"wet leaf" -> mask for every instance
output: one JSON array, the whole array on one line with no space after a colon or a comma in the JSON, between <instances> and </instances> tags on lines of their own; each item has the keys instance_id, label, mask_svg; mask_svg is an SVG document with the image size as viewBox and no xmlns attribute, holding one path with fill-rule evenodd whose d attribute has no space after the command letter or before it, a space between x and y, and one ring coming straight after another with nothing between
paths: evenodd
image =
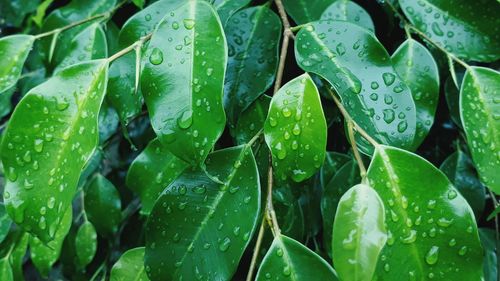
<instances>
[{"instance_id":1,"label":"wet leaf","mask_svg":"<svg viewBox=\"0 0 500 281\"><path fill-rule=\"evenodd\" d=\"M297 35L295 47L295 53L298 64L304 70L318 74L328 81L339 95L347 111L362 128L379 142L403 148L408 148L412 146L416 128L416 109L409 89L397 74L385 49L372 33L352 23L339 21L319 21L308 25L302 28ZM358 143L367 152L371 151L369 145L364 142Z\"/></svg>"},{"instance_id":2,"label":"wet leaf","mask_svg":"<svg viewBox=\"0 0 500 281\"><path fill-rule=\"evenodd\" d=\"M79 228L76 235L75 239L76 255L79 266L84 267L90 263L93 259L95 255L97 247L97 235L94 227L91 222L85 221Z\"/></svg>"},{"instance_id":3,"label":"wet leaf","mask_svg":"<svg viewBox=\"0 0 500 281\"><path fill-rule=\"evenodd\" d=\"M40 0L0 0L0 26L5 25L15 27L20 27L22 24L26 16L27 15L35 11Z\"/></svg>"},{"instance_id":4,"label":"wet leaf","mask_svg":"<svg viewBox=\"0 0 500 281\"><path fill-rule=\"evenodd\" d=\"M271 96L263 95L256 100L244 111L240 115L237 122L232 134L234 137L236 144L241 145L249 142L264 126L268 111L271 100Z\"/></svg>"},{"instance_id":5,"label":"wet leaf","mask_svg":"<svg viewBox=\"0 0 500 281\"><path fill-rule=\"evenodd\" d=\"M302 24L308 23L320 19L322 13L336 0L318 0L314 1L302 0L284 0L282 1L288 15L290 15L297 25Z\"/></svg>"},{"instance_id":6,"label":"wet leaf","mask_svg":"<svg viewBox=\"0 0 500 281\"><path fill-rule=\"evenodd\" d=\"M7 236L11 227L12 221L8 215L5 209L5 207L3 203L0 203L0 243L2 243Z\"/></svg>"},{"instance_id":7,"label":"wet leaf","mask_svg":"<svg viewBox=\"0 0 500 281\"><path fill-rule=\"evenodd\" d=\"M280 181L276 181L273 190L273 202L277 217L280 224L280 229L283 234L299 241L303 239L305 234L305 222L304 213L300 204L296 196L292 193L291 186L280 184Z\"/></svg>"},{"instance_id":8,"label":"wet leaf","mask_svg":"<svg viewBox=\"0 0 500 281\"><path fill-rule=\"evenodd\" d=\"M283 179L290 178L297 182L300 182L312 176L320 167L324 162L326 150L326 138L327 130L326 121L323 112L318 91L314 83L308 74L303 74L284 85L272 98L268 116L264 127L264 131L266 142L271 151L273 158L273 165L275 173L279 178Z\"/></svg>"},{"instance_id":9,"label":"wet leaf","mask_svg":"<svg viewBox=\"0 0 500 281\"><path fill-rule=\"evenodd\" d=\"M445 87L444 91L445 97L450 114L451 121L452 120L458 128L462 128L462 123L460 117L460 108L459 106L460 94L451 77L448 77L445 82ZM464 74L463 72L457 72L457 80L459 80L461 86L461 81L463 80Z\"/></svg>"},{"instance_id":10,"label":"wet leaf","mask_svg":"<svg viewBox=\"0 0 500 281\"><path fill-rule=\"evenodd\" d=\"M413 151L418 148L428 134L433 123L439 97L439 74L437 65L431 53L420 43L412 39L408 39L402 43L394 53L391 58L394 64L396 71L409 88L413 97L415 103L417 115L417 124L415 138L413 142Z\"/></svg>"},{"instance_id":11,"label":"wet leaf","mask_svg":"<svg viewBox=\"0 0 500 281\"><path fill-rule=\"evenodd\" d=\"M462 123L466 136L471 155L480 177L484 184L494 192L500 194L500 173L498 173L498 168L500 164L500 100L498 91L500 88L500 73L491 69L480 67L471 67L466 73L463 80L460 92L460 111Z\"/></svg>"},{"instance_id":12,"label":"wet leaf","mask_svg":"<svg viewBox=\"0 0 500 281\"><path fill-rule=\"evenodd\" d=\"M150 280L194 280L198 279L219 280L229 280L236 270L240 259L255 230L260 212L260 189L259 178L254 158L249 146L240 146L217 151L209 155L206 163L207 167L206 173L199 169L186 171L168 187L157 200L149 217L146 228L146 241L145 264ZM214 182L215 178L223 183Z\"/></svg>"},{"instance_id":13,"label":"wet leaf","mask_svg":"<svg viewBox=\"0 0 500 281\"><path fill-rule=\"evenodd\" d=\"M161 142L175 155L193 165L202 163L222 133L225 125L225 116L222 103L222 95L227 56L226 42L220 21L210 4L200 1L190 1L168 14L157 27L152 37L147 51L148 59L143 71L141 82L141 88L150 114L152 126Z\"/></svg>"},{"instance_id":14,"label":"wet leaf","mask_svg":"<svg viewBox=\"0 0 500 281\"><path fill-rule=\"evenodd\" d=\"M421 157L400 149L380 145L376 150L368 171L368 177L370 184L378 193L385 205L388 236L387 245L383 250L377 266L376 276L377 280L399 280L403 278L418 280L426 279L430 276L448 280L480 280L482 276L482 253L475 219L471 209L465 200L449 181L444 174Z\"/></svg>"},{"instance_id":15,"label":"wet leaf","mask_svg":"<svg viewBox=\"0 0 500 281\"><path fill-rule=\"evenodd\" d=\"M356 24L369 30L373 32L375 30L373 22L369 14L360 6L356 3L352 1L348 0L336 0L329 6L325 9L320 18L322 20L336 20L347 21Z\"/></svg>"},{"instance_id":16,"label":"wet leaf","mask_svg":"<svg viewBox=\"0 0 500 281\"><path fill-rule=\"evenodd\" d=\"M225 33L227 38L228 48L228 63L224 86L224 103L225 109L229 123L234 124L242 111L246 110L253 102L273 84L278 64L278 49L282 31L280 18L265 5L263 6L252 7L241 10L230 17L225 27Z\"/></svg>"},{"instance_id":17,"label":"wet leaf","mask_svg":"<svg viewBox=\"0 0 500 281\"><path fill-rule=\"evenodd\" d=\"M119 119L118 115L116 111L113 107L109 106L107 101L104 100L101 107L98 118L99 142L101 144L105 143L106 141L116 133L119 123Z\"/></svg>"},{"instance_id":18,"label":"wet leaf","mask_svg":"<svg viewBox=\"0 0 500 281\"><path fill-rule=\"evenodd\" d=\"M335 272L328 263L315 253L303 245L296 241L283 235L278 234L274 239L272 244L261 264L256 277L256 281L269 280L291 280L304 281L309 280L313 275L316 280L333 281L338 280Z\"/></svg>"},{"instance_id":19,"label":"wet leaf","mask_svg":"<svg viewBox=\"0 0 500 281\"><path fill-rule=\"evenodd\" d=\"M125 252L120 258L113 266L111 270L110 279L112 281L149 281L144 266L144 257L145 247L139 247L137 248L131 249Z\"/></svg>"},{"instance_id":20,"label":"wet leaf","mask_svg":"<svg viewBox=\"0 0 500 281\"><path fill-rule=\"evenodd\" d=\"M142 153L138 155L131 165L127 174L126 183L130 189L139 194L142 203L141 214L149 215L153 207L156 200L167 186L171 184L189 165L169 152L157 139L153 139L148 145Z\"/></svg>"},{"instance_id":21,"label":"wet leaf","mask_svg":"<svg viewBox=\"0 0 500 281\"><path fill-rule=\"evenodd\" d=\"M15 85L20 76L26 59L34 43L35 37L31 35L14 35L0 38L0 55L2 58L0 61L0 93L5 94L4 92Z\"/></svg>"},{"instance_id":22,"label":"wet leaf","mask_svg":"<svg viewBox=\"0 0 500 281\"><path fill-rule=\"evenodd\" d=\"M323 164L320 169L320 183L324 192L326 186L339 170L341 168L348 162L352 159L350 156L346 154L335 152L331 152L327 151L324 163Z\"/></svg>"},{"instance_id":23,"label":"wet leaf","mask_svg":"<svg viewBox=\"0 0 500 281\"><path fill-rule=\"evenodd\" d=\"M437 0L424 0L420 1L408 0L398 0L404 13L417 28L424 33L435 42L437 42L448 51L464 59L485 62L494 61L500 58L500 22L498 15L500 12L500 3L496 1L481 0L479 1L457 0L452 2Z\"/></svg>"},{"instance_id":24,"label":"wet leaf","mask_svg":"<svg viewBox=\"0 0 500 281\"><path fill-rule=\"evenodd\" d=\"M333 227L332 250L333 262L338 273L341 279L346 281L353 280L359 281L366 280L372 280L380 253L387 240L387 231L385 227L385 214L384 205L377 193L371 187L364 184L358 184L349 189L340 199Z\"/></svg>"},{"instance_id":25,"label":"wet leaf","mask_svg":"<svg viewBox=\"0 0 500 281\"><path fill-rule=\"evenodd\" d=\"M32 89L17 106L11 118L2 143L1 154L7 177L4 195L7 211L16 223L39 238L43 242L47 242L53 238L64 213L73 198L82 169L92 154L98 142L97 121L99 111L106 88L107 61L99 60L76 65L63 70L42 84ZM39 211L46 208L44 215Z\"/></svg>"},{"instance_id":26,"label":"wet leaf","mask_svg":"<svg viewBox=\"0 0 500 281\"><path fill-rule=\"evenodd\" d=\"M499 269L497 265L497 261L498 257L496 251L498 243L497 243L494 231L490 229L484 228L480 228L479 233L484 251L484 281L497 281L497 273Z\"/></svg>"},{"instance_id":27,"label":"wet leaf","mask_svg":"<svg viewBox=\"0 0 500 281\"><path fill-rule=\"evenodd\" d=\"M248 5L251 1L252 0L210 0L208 1L213 2L213 4L219 16L221 23L222 23L224 27L229 18L235 13L239 10Z\"/></svg>"},{"instance_id":28,"label":"wet leaf","mask_svg":"<svg viewBox=\"0 0 500 281\"><path fill-rule=\"evenodd\" d=\"M0 259L0 280L7 281L14 281L13 273L12 270L11 266L7 257L3 257L5 258Z\"/></svg>"}]
</instances>

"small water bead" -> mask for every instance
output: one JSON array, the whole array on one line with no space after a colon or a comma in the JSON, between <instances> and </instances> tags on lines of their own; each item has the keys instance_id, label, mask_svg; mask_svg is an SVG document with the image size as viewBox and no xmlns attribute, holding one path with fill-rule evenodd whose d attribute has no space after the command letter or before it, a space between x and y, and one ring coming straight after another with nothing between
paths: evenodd
<instances>
[{"instance_id":1,"label":"small water bead","mask_svg":"<svg viewBox=\"0 0 500 281\"><path fill-rule=\"evenodd\" d=\"M158 65L162 63L163 61L163 53L159 48L155 47L152 52L149 58L150 63L154 65Z\"/></svg>"},{"instance_id":2,"label":"small water bead","mask_svg":"<svg viewBox=\"0 0 500 281\"><path fill-rule=\"evenodd\" d=\"M225 237L219 244L219 250L223 252L226 252L228 249L231 243L231 241L229 237Z\"/></svg>"},{"instance_id":3,"label":"small water bead","mask_svg":"<svg viewBox=\"0 0 500 281\"><path fill-rule=\"evenodd\" d=\"M386 72L388 73L383 73L382 77L384 82L386 86L390 86L394 83L396 76L394 74L390 73Z\"/></svg>"},{"instance_id":4,"label":"small water bead","mask_svg":"<svg viewBox=\"0 0 500 281\"><path fill-rule=\"evenodd\" d=\"M191 19L184 19L183 22L185 28L189 30L193 29L193 28L195 24L195 20Z\"/></svg>"},{"instance_id":5,"label":"small water bead","mask_svg":"<svg viewBox=\"0 0 500 281\"><path fill-rule=\"evenodd\" d=\"M458 253L460 256L464 256L467 252L468 250L467 246L463 246L459 249Z\"/></svg>"},{"instance_id":6,"label":"small water bead","mask_svg":"<svg viewBox=\"0 0 500 281\"><path fill-rule=\"evenodd\" d=\"M439 256L439 247L437 246L432 246L430 250L427 253L425 257L425 260L427 264L432 265L436 264L438 260Z\"/></svg>"},{"instance_id":7,"label":"small water bead","mask_svg":"<svg viewBox=\"0 0 500 281\"><path fill-rule=\"evenodd\" d=\"M182 113L182 114L178 119L177 121L178 125L181 129L186 129L190 127L192 123L193 120L192 115L193 112L191 110L187 110Z\"/></svg>"}]
</instances>

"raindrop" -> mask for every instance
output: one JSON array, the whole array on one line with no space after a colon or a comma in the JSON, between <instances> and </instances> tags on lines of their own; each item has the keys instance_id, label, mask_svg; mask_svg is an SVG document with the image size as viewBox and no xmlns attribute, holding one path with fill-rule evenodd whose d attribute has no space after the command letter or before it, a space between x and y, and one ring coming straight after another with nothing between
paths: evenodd
<instances>
[{"instance_id":1,"label":"raindrop","mask_svg":"<svg viewBox=\"0 0 500 281\"><path fill-rule=\"evenodd\" d=\"M159 48L155 47L152 52L149 58L150 63L154 65L158 65L162 63L163 61L163 54L161 50Z\"/></svg>"},{"instance_id":2,"label":"raindrop","mask_svg":"<svg viewBox=\"0 0 500 281\"><path fill-rule=\"evenodd\" d=\"M430 250L427 253L425 257L425 260L427 264L431 265L436 264L438 260L439 249L440 248L436 246L432 246Z\"/></svg>"},{"instance_id":3,"label":"raindrop","mask_svg":"<svg viewBox=\"0 0 500 281\"><path fill-rule=\"evenodd\" d=\"M394 74L390 73L386 72L388 73L383 73L382 78L383 76L383 80L386 86L389 86L393 84L395 80L395 78L396 78Z\"/></svg>"}]
</instances>

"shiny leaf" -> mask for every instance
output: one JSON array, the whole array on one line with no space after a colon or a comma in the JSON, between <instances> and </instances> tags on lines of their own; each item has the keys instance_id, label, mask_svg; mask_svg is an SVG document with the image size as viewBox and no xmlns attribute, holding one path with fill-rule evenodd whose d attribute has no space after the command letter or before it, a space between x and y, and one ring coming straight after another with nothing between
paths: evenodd
<instances>
[{"instance_id":1,"label":"shiny leaf","mask_svg":"<svg viewBox=\"0 0 500 281\"><path fill-rule=\"evenodd\" d=\"M244 111L240 115L237 122L235 127L232 133L234 136L236 144L240 145L248 142L264 127L264 123L266 119L271 99L272 98L266 95L262 95L256 100Z\"/></svg>"},{"instance_id":2,"label":"shiny leaf","mask_svg":"<svg viewBox=\"0 0 500 281\"><path fill-rule=\"evenodd\" d=\"M460 109L459 105L460 95L459 90L454 83L452 78L448 77L445 82L445 86L444 91L445 97L450 114L450 117L457 127L462 128L462 123L460 117ZM461 86L461 81L463 80L464 74L459 72L457 75L457 80L459 80Z\"/></svg>"},{"instance_id":3,"label":"shiny leaf","mask_svg":"<svg viewBox=\"0 0 500 281\"><path fill-rule=\"evenodd\" d=\"M169 12L156 29L152 37L147 51L148 59L142 74L141 87L149 112L152 125L161 143L165 144L174 155L194 165L202 163L222 133L225 123L225 116L222 103L222 93L227 54L225 38L221 24L214 10L208 3L200 1L190 1L174 11Z\"/></svg>"},{"instance_id":4,"label":"shiny leaf","mask_svg":"<svg viewBox=\"0 0 500 281\"><path fill-rule=\"evenodd\" d=\"M21 27L22 24L26 16L27 15L35 11L40 0L0 0L0 26L5 25L15 27Z\"/></svg>"},{"instance_id":5,"label":"shiny leaf","mask_svg":"<svg viewBox=\"0 0 500 281\"><path fill-rule=\"evenodd\" d=\"M106 87L107 61L99 60L76 65L65 69L42 84L32 89L17 106L10 120L3 139L1 151L2 161L7 173L7 179L4 195L7 211L16 223L39 238L43 242L47 242L53 238L66 209L70 204L75 192L82 168L93 153L98 141L97 120ZM44 214L39 213L42 208L47 209Z\"/></svg>"},{"instance_id":6,"label":"shiny leaf","mask_svg":"<svg viewBox=\"0 0 500 281\"><path fill-rule=\"evenodd\" d=\"M275 172L278 177L283 179L290 178L297 182L300 182L312 176L320 167L323 163L325 158L326 148L327 127L320 100L318 90L309 75L303 74L284 85L273 97L271 103L267 119L264 127L264 131L266 142L271 151L273 158L273 165Z\"/></svg>"},{"instance_id":7,"label":"shiny leaf","mask_svg":"<svg viewBox=\"0 0 500 281\"><path fill-rule=\"evenodd\" d=\"M325 160L323 164L320 169L320 183L322 187L323 191L324 191L327 184L329 183L339 170L341 168L352 158L348 155L336 152L327 152L326 155Z\"/></svg>"},{"instance_id":8,"label":"shiny leaf","mask_svg":"<svg viewBox=\"0 0 500 281\"><path fill-rule=\"evenodd\" d=\"M209 2L212 2L216 9L220 19L223 25L224 26L230 17L236 12L247 5L252 1L250 0L209 0Z\"/></svg>"},{"instance_id":9,"label":"shiny leaf","mask_svg":"<svg viewBox=\"0 0 500 281\"><path fill-rule=\"evenodd\" d=\"M231 124L235 124L236 121L241 112L245 110L263 93L273 84L278 63L278 49L282 31L280 18L274 12L265 6L252 7L241 10L230 17L225 27L225 33L227 38L228 48L228 63L224 86L224 104L228 119Z\"/></svg>"},{"instance_id":10,"label":"shiny leaf","mask_svg":"<svg viewBox=\"0 0 500 281\"><path fill-rule=\"evenodd\" d=\"M12 223L12 221L8 215L5 209L5 207L3 203L0 203L0 243L2 243L7 236L11 227Z\"/></svg>"},{"instance_id":11,"label":"shiny leaf","mask_svg":"<svg viewBox=\"0 0 500 281\"><path fill-rule=\"evenodd\" d=\"M282 0L284 6L288 15L299 25L318 20L322 14L335 0L317 0L313 1L303 0Z\"/></svg>"},{"instance_id":12,"label":"shiny leaf","mask_svg":"<svg viewBox=\"0 0 500 281\"><path fill-rule=\"evenodd\" d=\"M76 235L75 239L76 255L79 266L84 267L92 261L95 255L97 247L97 235L94 227L91 222L85 221L79 228Z\"/></svg>"},{"instance_id":13,"label":"shiny leaf","mask_svg":"<svg viewBox=\"0 0 500 281\"><path fill-rule=\"evenodd\" d=\"M13 273L12 270L11 266L9 262L9 259L5 257L5 258L0 259L0 280L7 281L14 281Z\"/></svg>"},{"instance_id":14,"label":"shiny leaf","mask_svg":"<svg viewBox=\"0 0 500 281\"><path fill-rule=\"evenodd\" d=\"M352 1L348 0L336 0L329 6L325 9L320 18L322 20L336 20L347 21L356 24L369 30L373 32L375 30L373 22L369 14L360 6L356 3Z\"/></svg>"},{"instance_id":15,"label":"shiny leaf","mask_svg":"<svg viewBox=\"0 0 500 281\"><path fill-rule=\"evenodd\" d=\"M497 276L499 270L497 261L498 257L496 251L498 243L496 240L495 233L492 229L480 228L479 233L484 251L484 281L498 281Z\"/></svg>"},{"instance_id":16,"label":"shiny leaf","mask_svg":"<svg viewBox=\"0 0 500 281\"><path fill-rule=\"evenodd\" d=\"M466 73L463 80L460 93L460 111L462 123L475 166L483 183L494 192L500 194L500 174L497 170L500 165L500 100L499 96L500 82L500 73L491 69L479 67L471 67Z\"/></svg>"},{"instance_id":17,"label":"shiny leaf","mask_svg":"<svg viewBox=\"0 0 500 281\"><path fill-rule=\"evenodd\" d=\"M34 43L35 37L31 35L13 35L1 38L0 39L0 57L2 58L0 61L0 93L2 93L15 85L21 74L25 60Z\"/></svg>"},{"instance_id":18,"label":"shiny leaf","mask_svg":"<svg viewBox=\"0 0 500 281\"><path fill-rule=\"evenodd\" d=\"M125 252L116 263L112 266L110 277L110 281L149 281L144 266L144 257L145 247L139 247L137 248L131 249Z\"/></svg>"}]
</instances>

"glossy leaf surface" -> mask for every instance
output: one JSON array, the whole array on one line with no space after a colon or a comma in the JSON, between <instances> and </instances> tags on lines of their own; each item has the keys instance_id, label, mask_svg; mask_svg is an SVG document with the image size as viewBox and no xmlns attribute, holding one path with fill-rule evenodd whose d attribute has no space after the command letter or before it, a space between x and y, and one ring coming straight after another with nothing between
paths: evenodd
<instances>
[{"instance_id":1,"label":"glossy leaf surface","mask_svg":"<svg viewBox=\"0 0 500 281\"><path fill-rule=\"evenodd\" d=\"M142 247L127 250L113 266L111 270L110 279L112 281L149 281L144 266L144 254L146 248Z\"/></svg>"},{"instance_id":2,"label":"glossy leaf surface","mask_svg":"<svg viewBox=\"0 0 500 281\"><path fill-rule=\"evenodd\" d=\"M394 64L396 71L410 89L415 103L417 115L417 124L415 138L412 146L414 150L421 144L429 132L433 123L439 97L439 74L437 65L431 53L420 43L412 39L408 39L402 43L394 53L391 58Z\"/></svg>"},{"instance_id":3,"label":"glossy leaf surface","mask_svg":"<svg viewBox=\"0 0 500 281\"><path fill-rule=\"evenodd\" d=\"M0 203L0 243L2 243L7 236L11 227L12 223L12 221L8 215L5 209L5 207L3 203Z\"/></svg>"},{"instance_id":4,"label":"glossy leaf surface","mask_svg":"<svg viewBox=\"0 0 500 281\"><path fill-rule=\"evenodd\" d=\"M0 279L6 281L13 281L14 279L12 269L8 258L4 257L5 258L0 259Z\"/></svg>"},{"instance_id":5,"label":"glossy leaf surface","mask_svg":"<svg viewBox=\"0 0 500 281\"><path fill-rule=\"evenodd\" d=\"M464 59L478 61L493 61L500 58L500 22L498 15L500 12L500 2L496 1L481 0L477 1L457 0L452 2L444 0L424 0L420 1L408 0L398 0L404 13L417 28L428 36L434 41L439 43L448 51Z\"/></svg>"},{"instance_id":6,"label":"glossy leaf surface","mask_svg":"<svg viewBox=\"0 0 500 281\"><path fill-rule=\"evenodd\" d=\"M289 280L304 281L309 280L313 275L316 280L333 281L338 280L335 271L318 255L303 245L296 241L283 235L279 235L275 237L271 246L263 260L257 273L256 281L269 280Z\"/></svg>"},{"instance_id":7,"label":"glossy leaf surface","mask_svg":"<svg viewBox=\"0 0 500 281\"><path fill-rule=\"evenodd\" d=\"M500 82L500 73L491 69L479 67L471 67L466 73L463 80L460 93L460 111L462 123L466 136L468 145L472 155L473 160L479 174L480 178L486 186L496 193L500 195L500 174L497 170L500 165L500 100L499 96Z\"/></svg>"},{"instance_id":8,"label":"glossy leaf surface","mask_svg":"<svg viewBox=\"0 0 500 281\"><path fill-rule=\"evenodd\" d=\"M395 280L403 278L421 280L432 276L438 278L450 280L480 280L482 276L482 253L475 219L471 209L465 200L453 186L443 173L419 156L399 149L380 145L376 150L368 171L368 177L370 184L378 193L385 205L388 236L387 245L383 250L377 266L376 276L377 280Z\"/></svg>"},{"instance_id":9,"label":"glossy leaf surface","mask_svg":"<svg viewBox=\"0 0 500 281\"><path fill-rule=\"evenodd\" d=\"M320 19L322 13L336 0L318 0L314 1L302 0L282 0L287 13L290 15L297 25L302 24L308 23Z\"/></svg>"},{"instance_id":10,"label":"glossy leaf surface","mask_svg":"<svg viewBox=\"0 0 500 281\"><path fill-rule=\"evenodd\" d=\"M71 202L83 167L92 154L98 142L97 119L106 88L107 61L92 61L67 68L40 85L32 89L17 106L11 118L2 143L2 161L7 173L7 180L4 194L6 209L15 222L38 237L43 243L52 240L64 213Z\"/></svg>"},{"instance_id":11,"label":"glossy leaf surface","mask_svg":"<svg viewBox=\"0 0 500 281\"><path fill-rule=\"evenodd\" d=\"M239 10L247 5L252 1L250 0L208 0L212 2L216 9L220 19L224 27L229 18L235 13Z\"/></svg>"},{"instance_id":12,"label":"glossy leaf surface","mask_svg":"<svg viewBox=\"0 0 500 281\"><path fill-rule=\"evenodd\" d=\"M76 235L75 240L76 253L77 259L79 266L84 267L91 262L95 255L97 247L97 234L94 227L91 222L85 221L79 228Z\"/></svg>"},{"instance_id":13,"label":"glossy leaf surface","mask_svg":"<svg viewBox=\"0 0 500 281\"><path fill-rule=\"evenodd\" d=\"M209 155L206 164L208 173L222 183L215 182L199 169L186 171L163 192L156 202L148 220L146 228L146 240L145 267L151 269L146 272L151 280L175 280L179 279L190 280L200 279L219 280L229 280L234 273L241 257L255 229L260 211L260 187L259 178L254 158L250 148L246 145L217 151Z\"/></svg>"},{"instance_id":14,"label":"glossy leaf surface","mask_svg":"<svg viewBox=\"0 0 500 281\"><path fill-rule=\"evenodd\" d=\"M206 157L215 143L222 133L225 123L225 115L222 103L222 94L227 55L227 49L224 35L221 24L214 10L208 3L200 1L190 1L174 11L166 15L153 34L148 49L148 61L144 68L141 81L141 88L148 107L152 125L161 143L165 144L174 155L194 165L201 163Z\"/></svg>"},{"instance_id":15,"label":"glossy leaf surface","mask_svg":"<svg viewBox=\"0 0 500 281\"><path fill-rule=\"evenodd\" d=\"M387 231L385 227L385 216L384 205L377 193L370 187L364 184L358 184L349 189L340 199L333 227L332 250L333 262L341 280L371 280L375 271L376 263L383 248L387 240Z\"/></svg>"},{"instance_id":16,"label":"glossy leaf surface","mask_svg":"<svg viewBox=\"0 0 500 281\"><path fill-rule=\"evenodd\" d=\"M290 178L297 182L302 181L312 176L320 167L324 162L326 150L326 138L327 130L326 121L323 112L318 91L314 83L308 74L303 74L284 85L272 98L267 119L264 127L264 131L266 142L271 151L273 158L273 165L276 175L282 179Z\"/></svg>"},{"instance_id":17,"label":"glossy leaf surface","mask_svg":"<svg viewBox=\"0 0 500 281\"><path fill-rule=\"evenodd\" d=\"M35 37L31 35L13 35L1 38L0 39L0 57L2 58L0 61L0 93L2 93L15 85L21 74L25 60L34 43Z\"/></svg>"},{"instance_id":18,"label":"glossy leaf surface","mask_svg":"<svg viewBox=\"0 0 500 281\"><path fill-rule=\"evenodd\" d=\"M498 257L496 251L498 243L497 244L494 231L484 228L480 228L479 231L480 236L484 251L484 281L493 281L497 280L497 273L499 269L497 265Z\"/></svg>"},{"instance_id":19,"label":"glossy leaf surface","mask_svg":"<svg viewBox=\"0 0 500 281\"><path fill-rule=\"evenodd\" d=\"M171 184L189 165L171 153L155 138L148 145L138 156L131 165L127 174L126 183L130 189L139 194L142 206L141 213L148 215L153 207L156 200L167 186Z\"/></svg>"},{"instance_id":20,"label":"glossy leaf surface","mask_svg":"<svg viewBox=\"0 0 500 281\"><path fill-rule=\"evenodd\" d=\"M240 115L237 122L232 134L234 137L236 144L240 145L249 142L264 126L265 121L267 117L269 106L272 98L266 95L262 95L256 100L244 111Z\"/></svg>"},{"instance_id":21,"label":"glossy leaf surface","mask_svg":"<svg viewBox=\"0 0 500 281\"><path fill-rule=\"evenodd\" d=\"M329 6L325 9L320 18L322 20L336 20L347 21L356 24L369 30L373 32L375 30L373 22L369 14L360 6L356 3L352 1L348 0L336 0Z\"/></svg>"},{"instance_id":22,"label":"glossy leaf surface","mask_svg":"<svg viewBox=\"0 0 500 281\"><path fill-rule=\"evenodd\" d=\"M409 89L397 74L385 49L373 34L365 29L348 22L327 20L312 23L302 28L297 35L295 46L295 54L299 66L306 71L316 73L328 81L339 95L346 109L358 124L373 137L382 143L404 148L408 148L412 146L416 128L416 109ZM367 144L362 146L368 151Z\"/></svg>"},{"instance_id":23,"label":"glossy leaf surface","mask_svg":"<svg viewBox=\"0 0 500 281\"><path fill-rule=\"evenodd\" d=\"M84 200L85 211L89 221L92 223L98 233L104 235L111 236L117 231L122 219L120 194L111 182L100 174L97 174L90 182L85 191Z\"/></svg>"},{"instance_id":24,"label":"glossy leaf surface","mask_svg":"<svg viewBox=\"0 0 500 281\"><path fill-rule=\"evenodd\" d=\"M346 154L335 152L331 152L327 151L324 163L323 164L320 169L320 183L322 187L323 191L325 191L325 186L329 183L339 170L345 164L351 160L350 156Z\"/></svg>"},{"instance_id":25,"label":"glossy leaf surface","mask_svg":"<svg viewBox=\"0 0 500 281\"><path fill-rule=\"evenodd\" d=\"M228 63L224 85L224 104L228 119L231 124L235 124L236 121L241 112L248 108L258 97L272 85L278 64L278 49L282 31L280 18L270 9L266 6L258 6L244 9L236 13L230 17L225 27L225 33L227 38L228 48Z\"/></svg>"}]
</instances>

